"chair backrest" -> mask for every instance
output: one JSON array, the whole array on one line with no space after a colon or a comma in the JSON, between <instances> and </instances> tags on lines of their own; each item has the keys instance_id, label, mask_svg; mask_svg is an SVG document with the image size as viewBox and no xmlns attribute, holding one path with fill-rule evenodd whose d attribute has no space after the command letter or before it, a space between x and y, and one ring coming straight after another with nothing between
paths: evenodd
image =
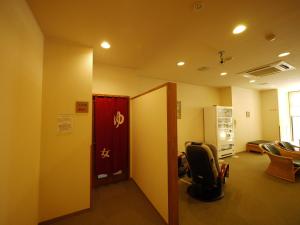
<instances>
[{"instance_id":1,"label":"chair backrest","mask_svg":"<svg viewBox=\"0 0 300 225\"><path fill-rule=\"evenodd\" d=\"M294 151L295 151L294 146L293 148L293 144L292 146L289 142L280 141L279 143L278 141L278 145L287 150Z\"/></svg>"},{"instance_id":2,"label":"chair backrest","mask_svg":"<svg viewBox=\"0 0 300 225\"><path fill-rule=\"evenodd\" d=\"M262 148L268 152L273 154L276 155L280 156L281 155L279 150L278 150L274 144L262 144Z\"/></svg>"},{"instance_id":3,"label":"chair backrest","mask_svg":"<svg viewBox=\"0 0 300 225\"><path fill-rule=\"evenodd\" d=\"M186 141L185 143L185 147L187 147L189 145L201 145L204 143L200 142L190 141Z\"/></svg>"},{"instance_id":4,"label":"chair backrest","mask_svg":"<svg viewBox=\"0 0 300 225\"><path fill-rule=\"evenodd\" d=\"M215 185L217 180L218 174L217 170L215 166L214 158L212 153L208 147L206 149L205 145L188 145L186 148L186 153L188 162L190 167L191 173L192 178L194 183L202 184L206 186L210 186Z\"/></svg>"},{"instance_id":5,"label":"chair backrest","mask_svg":"<svg viewBox=\"0 0 300 225\"><path fill-rule=\"evenodd\" d=\"M218 172L219 172L221 171L220 166L218 160L218 151L216 147L214 145L210 144L206 144L211 150L213 155L216 167Z\"/></svg>"}]
</instances>

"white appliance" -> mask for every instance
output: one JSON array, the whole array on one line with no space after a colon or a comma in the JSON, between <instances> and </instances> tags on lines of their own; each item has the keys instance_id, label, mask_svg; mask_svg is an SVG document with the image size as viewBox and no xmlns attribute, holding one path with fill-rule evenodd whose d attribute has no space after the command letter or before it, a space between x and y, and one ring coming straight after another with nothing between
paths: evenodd
<instances>
[{"instance_id":1,"label":"white appliance","mask_svg":"<svg viewBox=\"0 0 300 225\"><path fill-rule=\"evenodd\" d=\"M220 106L212 106L204 108L204 129L205 143L212 144L217 147L218 153L218 157L223 158L234 154L234 126L232 114L232 107Z\"/></svg>"}]
</instances>

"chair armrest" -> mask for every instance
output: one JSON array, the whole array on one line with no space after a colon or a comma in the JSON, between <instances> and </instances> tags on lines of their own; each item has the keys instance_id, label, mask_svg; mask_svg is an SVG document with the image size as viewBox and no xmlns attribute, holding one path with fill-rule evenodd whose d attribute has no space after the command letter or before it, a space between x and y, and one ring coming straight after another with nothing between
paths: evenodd
<instances>
[{"instance_id":1,"label":"chair armrest","mask_svg":"<svg viewBox=\"0 0 300 225\"><path fill-rule=\"evenodd\" d=\"M263 144L260 144L258 145L262 152L262 153L266 153L266 151L263 147L262 148Z\"/></svg>"},{"instance_id":2,"label":"chair armrest","mask_svg":"<svg viewBox=\"0 0 300 225\"><path fill-rule=\"evenodd\" d=\"M272 164L275 164L280 167L294 169L293 160L291 157L283 156L281 156L275 155L266 151L265 153L269 156L270 159Z\"/></svg>"},{"instance_id":3,"label":"chair armrest","mask_svg":"<svg viewBox=\"0 0 300 225\"><path fill-rule=\"evenodd\" d=\"M288 151L284 149L280 148L279 150L281 155L287 157L294 159L296 159L300 160L300 152Z\"/></svg>"}]
</instances>

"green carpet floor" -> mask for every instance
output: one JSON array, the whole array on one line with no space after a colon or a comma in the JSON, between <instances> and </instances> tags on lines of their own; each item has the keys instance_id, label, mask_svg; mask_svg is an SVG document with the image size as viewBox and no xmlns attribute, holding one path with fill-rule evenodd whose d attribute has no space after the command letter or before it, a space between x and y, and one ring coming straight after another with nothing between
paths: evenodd
<instances>
[{"instance_id":1,"label":"green carpet floor","mask_svg":"<svg viewBox=\"0 0 300 225\"><path fill-rule=\"evenodd\" d=\"M296 183L291 183L268 175L264 172L268 165L269 161L268 156L252 153L240 153L238 158L227 158L224 160L230 163L230 176L225 186L225 197L219 201L207 203L196 200L188 196L186 192L187 184L179 182L179 197L180 225L300 225L300 176L297 177ZM163 220L152 207L137 187L132 181L128 181L115 184L107 185L101 187L95 190L94 195L94 206L92 210L86 213L79 215L54 223L54 225L165 225Z\"/></svg>"},{"instance_id":2,"label":"green carpet floor","mask_svg":"<svg viewBox=\"0 0 300 225\"><path fill-rule=\"evenodd\" d=\"M180 202L179 201L180 211L180 225L300 225L300 176L297 177L296 183L292 183L270 176L265 173L269 161L268 156L247 152L238 154L239 158L227 158L224 160L230 163L230 176L225 185L225 194L224 198L218 201L209 203L196 200L188 196L186 192L187 184L179 182Z\"/></svg>"},{"instance_id":3,"label":"green carpet floor","mask_svg":"<svg viewBox=\"0 0 300 225\"><path fill-rule=\"evenodd\" d=\"M95 190L93 198L94 202L94 205L91 211L75 216L71 217L52 224L55 225L165 225L165 223L141 192L133 181L127 181L114 184L106 185L100 187Z\"/></svg>"}]
</instances>

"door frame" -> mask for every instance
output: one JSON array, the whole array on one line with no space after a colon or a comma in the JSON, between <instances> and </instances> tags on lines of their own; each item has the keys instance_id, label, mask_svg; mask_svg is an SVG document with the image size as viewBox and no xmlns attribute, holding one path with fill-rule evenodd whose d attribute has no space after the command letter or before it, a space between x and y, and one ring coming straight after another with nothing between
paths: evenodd
<instances>
[{"instance_id":1,"label":"door frame","mask_svg":"<svg viewBox=\"0 0 300 225\"><path fill-rule=\"evenodd\" d=\"M130 177L130 97L128 96L118 95L98 94L93 94L92 97L92 137L91 158L91 173L90 171L91 177L91 195L92 197L92 192L94 188L96 188L101 185L107 184L114 183L124 180L128 180ZM127 173L123 176L116 179L111 178L100 182L96 179L95 175L95 149L96 151L95 144L94 122L95 118L94 107L94 102L97 97L119 98L129 99L128 100L128 169Z\"/></svg>"}]
</instances>

